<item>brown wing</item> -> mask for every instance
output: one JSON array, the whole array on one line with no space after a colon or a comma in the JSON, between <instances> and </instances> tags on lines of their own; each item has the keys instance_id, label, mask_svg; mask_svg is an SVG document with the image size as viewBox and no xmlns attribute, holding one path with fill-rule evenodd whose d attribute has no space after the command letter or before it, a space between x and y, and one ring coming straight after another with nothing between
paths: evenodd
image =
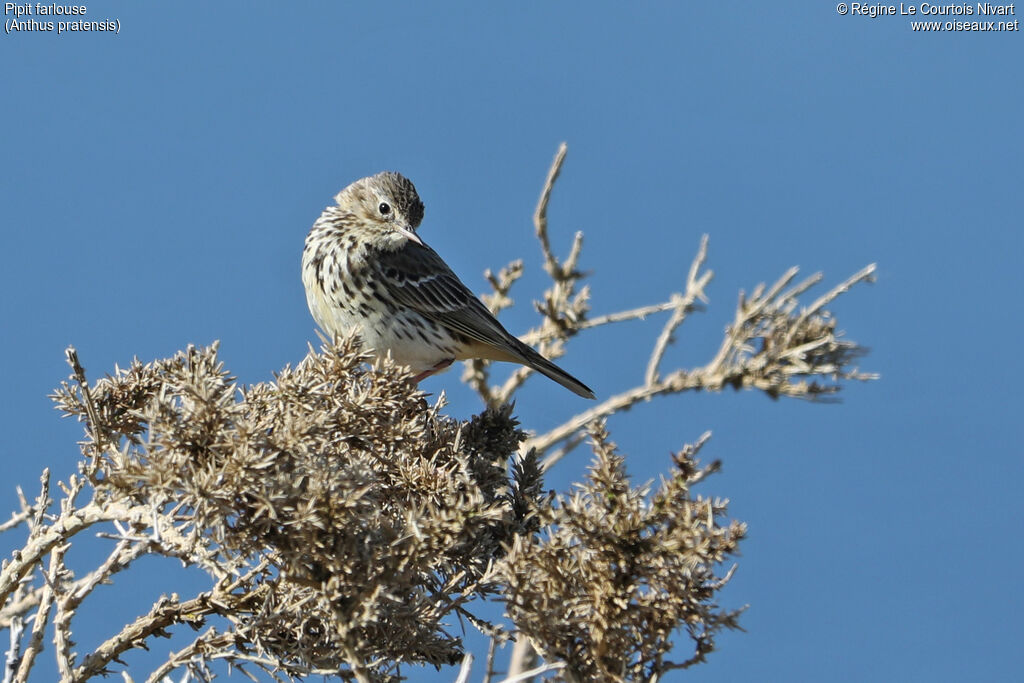
<instances>
[{"instance_id":1,"label":"brown wing","mask_svg":"<svg viewBox=\"0 0 1024 683\"><path fill-rule=\"evenodd\" d=\"M378 262L380 266L379 275L388 292L399 302L426 317L473 340L508 352L511 357L521 357L516 339L498 322L482 302L465 286L435 251L428 247L409 242L404 248L391 252L381 252Z\"/></svg>"},{"instance_id":2,"label":"brown wing","mask_svg":"<svg viewBox=\"0 0 1024 683\"><path fill-rule=\"evenodd\" d=\"M460 333L483 347L478 357L519 362L540 372L584 398L595 399L593 391L583 383L512 336L431 248L410 242L403 248L393 252L381 252L378 260L380 281L397 301L450 330Z\"/></svg>"}]
</instances>

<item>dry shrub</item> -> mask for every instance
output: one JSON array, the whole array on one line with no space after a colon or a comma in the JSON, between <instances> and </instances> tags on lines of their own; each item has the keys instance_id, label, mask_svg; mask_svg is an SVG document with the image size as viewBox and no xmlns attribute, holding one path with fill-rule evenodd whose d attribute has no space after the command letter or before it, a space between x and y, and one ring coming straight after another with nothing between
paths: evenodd
<instances>
[{"instance_id":1,"label":"dry shrub","mask_svg":"<svg viewBox=\"0 0 1024 683\"><path fill-rule=\"evenodd\" d=\"M21 507L0 530L28 529L0 570L0 628L10 632L3 683L28 680L51 623L55 658L63 681L83 681L113 672L124 655L186 625L199 634L150 673L148 680L163 683L174 670L201 681L213 678L210 662L224 661L248 673L257 668L276 679L319 674L363 681L398 679L405 665L462 665L457 680L468 680L472 663L454 626L479 628L497 644L517 639L509 674L521 673L537 653L543 661L533 673L562 680L648 680L704 660L721 628L736 628L738 612L715 604L746 527L726 518L725 502L693 495L691 489L719 466L700 466L695 457L708 436L674 455L670 473L657 485L632 486L602 420L658 396L692 390L757 389L771 397L828 398L847 381L874 378L852 366L864 348L843 338L827 306L856 283L872 279L871 265L802 308L797 299L821 279L816 275L794 284L795 269L743 296L717 353L703 366L662 370L664 354L683 322L705 302L707 239L703 240L682 290L661 303L593 317L579 261L583 235L577 235L565 261L555 257L548 239L546 206L566 152L563 146L552 167L534 218L545 270L553 280L537 306L542 322L523 337L551 356L559 356L572 336L596 327L670 311L639 384L603 399L545 433L528 435L516 423L511 400L532 372L516 368L502 384L493 384L488 363L468 362L465 377L488 407L470 420L453 419L414 385L407 370L384 361L371 368L354 339L336 340L269 382L240 388L211 347L189 348L169 359L132 364L90 385L73 349L67 354L74 373L53 396L62 412L86 423L79 473L60 483L60 497L52 501L48 469L35 500L21 494ZM207 574L210 588L190 597L160 595L150 609L86 654L74 652L74 617L87 607L95 589L146 555L174 558ZM595 458L584 481L563 495L546 492L542 474L590 434ZM108 541L106 560L77 575L64 559L96 527ZM511 305L510 290L524 269L516 262L488 278L495 292L486 299L495 312ZM486 601L503 603L508 619L489 624L476 613ZM488 682L495 671L493 646L484 668ZM681 632L691 641L689 647L673 643Z\"/></svg>"}]
</instances>

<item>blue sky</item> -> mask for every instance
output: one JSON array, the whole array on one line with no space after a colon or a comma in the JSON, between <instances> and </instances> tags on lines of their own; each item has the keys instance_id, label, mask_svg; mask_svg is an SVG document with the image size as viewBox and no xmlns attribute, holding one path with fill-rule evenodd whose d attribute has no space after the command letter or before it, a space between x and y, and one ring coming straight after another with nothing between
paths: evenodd
<instances>
[{"instance_id":1,"label":"blue sky","mask_svg":"<svg viewBox=\"0 0 1024 683\"><path fill-rule=\"evenodd\" d=\"M914 33L905 17L840 16L831 3L587 3L277 3L224 1L216 3L87 2L89 20L120 19L120 33L2 35L2 253L1 514L15 505L14 484L34 491L43 465L62 478L72 471L80 427L58 418L46 396L67 374L62 349L74 343L93 378L136 356L146 361L219 339L225 364L245 383L268 380L275 369L300 360L314 331L297 272L304 233L335 192L354 179L389 168L413 179L427 207L421 234L474 289L484 290L482 272L523 256L528 272L514 291L521 305L502 318L514 332L528 329L544 280L529 221L550 160L563 139L570 153L550 209L552 237L563 255L575 231L584 230L595 314L659 301L681 285L702 232L710 234L711 307L685 324L666 362L685 366L705 363L733 312L737 293L797 265L836 283L869 262L879 262L878 283L857 288L832 307L848 337L873 348L861 367L882 373L882 381L848 387L839 406L775 400L756 394L684 395L658 400L611 420L612 432L638 482L667 470L670 452L712 429L704 455L725 465L699 492L731 499L731 512L751 528L723 606L749 605L742 632L723 636L709 663L685 674L691 680L1011 680L1021 671L1021 448L1021 203L1024 103L1022 33ZM596 331L572 343L562 364L604 396L638 384L661 318ZM543 431L588 405L543 378L531 380L516 406L525 426ZM155 560L122 588L143 603L187 580ZM430 392L448 391L452 416L468 417L480 407L455 370L423 384ZM113 602L105 620L82 624L81 648L135 615ZM560 464L548 484L563 491L588 463L583 450ZM453 680L454 672L411 671L414 680ZM156 659L134 659L138 679Z\"/></svg>"}]
</instances>

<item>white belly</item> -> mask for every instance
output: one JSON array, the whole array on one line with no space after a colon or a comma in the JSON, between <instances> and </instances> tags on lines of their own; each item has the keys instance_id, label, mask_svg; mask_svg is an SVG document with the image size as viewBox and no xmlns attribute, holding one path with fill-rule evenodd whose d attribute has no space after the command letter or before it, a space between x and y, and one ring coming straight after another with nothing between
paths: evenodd
<instances>
[{"instance_id":1,"label":"white belly","mask_svg":"<svg viewBox=\"0 0 1024 683\"><path fill-rule=\"evenodd\" d=\"M439 363L456 358L460 345L446 329L412 311L400 311L394 315L354 310L340 302L331 300L319 286L306 287L307 302L314 319L321 329L329 335L345 336L354 333L360 337L363 347L380 358L390 354L393 360L409 367L417 373L431 369Z\"/></svg>"}]
</instances>

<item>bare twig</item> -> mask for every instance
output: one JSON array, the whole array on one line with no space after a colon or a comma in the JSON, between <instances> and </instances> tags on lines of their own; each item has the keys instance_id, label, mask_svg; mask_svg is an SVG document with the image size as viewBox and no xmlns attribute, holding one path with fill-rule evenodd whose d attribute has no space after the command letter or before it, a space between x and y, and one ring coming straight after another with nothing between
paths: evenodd
<instances>
[{"instance_id":1,"label":"bare twig","mask_svg":"<svg viewBox=\"0 0 1024 683\"><path fill-rule=\"evenodd\" d=\"M352 642L346 642L343 647L345 660L349 664L352 674L359 683L370 683L371 680L369 671L364 658Z\"/></svg>"},{"instance_id":2,"label":"bare twig","mask_svg":"<svg viewBox=\"0 0 1024 683\"><path fill-rule=\"evenodd\" d=\"M43 557L59 544L65 542L79 532L101 522L127 518L129 514L128 509L121 505L103 505L93 502L82 508L63 514L52 525L42 526L42 512L46 505L40 505L37 509L37 520L29 539L17 555L4 565L0 575L0 604L6 604L7 599L24 576L36 566ZM48 469L44 474L44 483L48 478Z\"/></svg>"},{"instance_id":3,"label":"bare twig","mask_svg":"<svg viewBox=\"0 0 1024 683\"><path fill-rule=\"evenodd\" d=\"M75 611L84 599L98 586L110 580L112 575L127 568L131 562L140 557L148 551L147 544L120 541L102 564L82 579L76 582L62 602L64 609L71 612Z\"/></svg>"},{"instance_id":4,"label":"bare twig","mask_svg":"<svg viewBox=\"0 0 1024 683\"><path fill-rule=\"evenodd\" d=\"M161 634L170 626L177 623L201 623L206 616L236 610L253 597L252 593L239 596L217 591L207 591L188 601L180 602L176 594L162 598L155 603L148 613L125 627L116 635L103 643L78 666L66 680L71 681L84 681L105 671L108 665L126 651L139 645L151 636Z\"/></svg>"},{"instance_id":5,"label":"bare twig","mask_svg":"<svg viewBox=\"0 0 1024 683\"><path fill-rule=\"evenodd\" d=\"M534 224L537 237L541 245L544 259L544 267L551 277L558 280L563 274L557 259L553 254L548 236L547 208L554 185L559 175L567 153L567 146L564 142L560 144L550 168L537 206L534 215Z\"/></svg>"},{"instance_id":6,"label":"bare twig","mask_svg":"<svg viewBox=\"0 0 1024 683\"><path fill-rule=\"evenodd\" d=\"M42 595L42 586L32 586L32 575L26 575L17 586L4 607L0 612L0 630L11 628L14 620L19 619L23 621L28 618L28 613L39 606Z\"/></svg>"},{"instance_id":7,"label":"bare twig","mask_svg":"<svg viewBox=\"0 0 1024 683\"><path fill-rule=\"evenodd\" d=\"M92 457L85 470L86 475L92 482L99 466L99 459L107 441L107 436L103 430L91 393L84 369L81 364L76 349L70 345L65 351L67 362L72 368L74 376L79 388L88 418L87 430L96 446L96 450L92 452Z\"/></svg>"},{"instance_id":8,"label":"bare twig","mask_svg":"<svg viewBox=\"0 0 1024 683\"><path fill-rule=\"evenodd\" d=\"M714 275L711 270L700 274L700 269L707 257L708 235L703 235L698 252L691 265L687 278L685 291L683 295L673 294L671 301L674 305L673 313L665 325L655 344L654 349L650 357L645 376L645 384L652 385L658 378L658 373L661 362L668 345L673 341L673 333L682 323L687 315L696 305L698 300L706 303L707 299L704 293L704 289Z\"/></svg>"},{"instance_id":9,"label":"bare twig","mask_svg":"<svg viewBox=\"0 0 1024 683\"><path fill-rule=\"evenodd\" d=\"M837 285L816 300L808 307L802 311L796 325L794 325L787 337L787 341L791 341L793 336L810 317L820 311L839 296L848 291L855 285L861 282L873 282L875 272L877 268L876 264L870 264Z\"/></svg>"},{"instance_id":10,"label":"bare twig","mask_svg":"<svg viewBox=\"0 0 1024 683\"><path fill-rule=\"evenodd\" d=\"M163 664L151 673L147 679L147 683L161 683L174 671L187 663L194 658L201 658L207 653L214 653L230 647L234 644L237 638L233 633L221 633L216 629L212 627L196 638L187 646L176 652L171 654Z\"/></svg>"},{"instance_id":11,"label":"bare twig","mask_svg":"<svg viewBox=\"0 0 1024 683\"><path fill-rule=\"evenodd\" d=\"M494 674L494 665L497 646L497 640L495 637L491 637L489 641L488 651L486 660L484 677L482 683L490 683L491 680Z\"/></svg>"},{"instance_id":12,"label":"bare twig","mask_svg":"<svg viewBox=\"0 0 1024 683\"><path fill-rule=\"evenodd\" d=\"M6 653L4 670L3 683L12 683L19 668L19 664L22 660L21 647L21 640L24 627L24 620L19 616L11 620L9 627L9 648Z\"/></svg>"},{"instance_id":13,"label":"bare twig","mask_svg":"<svg viewBox=\"0 0 1024 683\"><path fill-rule=\"evenodd\" d=\"M576 293L576 284L583 276L578 267L583 241L583 234L577 231L565 261L560 263L552 250L548 233L547 211L552 192L567 153L567 144L561 143L549 170L534 215L535 232L542 249L545 270L552 279L552 284L544 293L543 302L535 304L544 317L540 329L527 333L525 338L536 337L541 341L540 353L551 359L562 356L564 339L577 332L585 322L589 292L587 287ZM497 390L488 385L487 362L478 360L468 361L463 378L475 389L489 406L496 407L509 401L512 396L534 372L525 366L517 367ZM503 271L498 279L487 273L495 293L486 299L492 310L505 307L512 302L507 296L508 289L521 273L521 263L514 262L509 272Z\"/></svg>"},{"instance_id":14,"label":"bare twig","mask_svg":"<svg viewBox=\"0 0 1024 683\"><path fill-rule=\"evenodd\" d=\"M33 514L33 510L29 508L12 514L11 519L4 523L0 524L0 533L16 528Z\"/></svg>"},{"instance_id":15,"label":"bare twig","mask_svg":"<svg viewBox=\"0 0 1024 683\"><path fill-rule=\"evenodd\" d=\"M525 453L530 449L536 449L539 454L545 453L554 445L576 434L594 421L625 410L636 404L658 395L678 392L703 386L703 379L697 375L688 375L683 371L676 371L662 380L658 380L648 385L641 385L609 398L598 405L581 413L543 434L528 439L521 447L521 452ZM550 456L542 460L542 467L546 471L568 452L564 450L555 454L558 458Z\"/></svg>"},{"instance_id":16,"label":"bare twig","mask_svg":"<svg viewBox=\"0 0 1024 683\"><path fill-rule=\"evenodd\" d=\"M515 683L529 679L551 671L556 671L564 668L565 664L562 662L552 662L534 668L503 679L502 683Z\"/></svg>"},{"instance_id":17,"label":"bare twig","mask_svg":"<svg viewBox=\"0 0 1024 683\"><path fill-rule=\"evenodd\" d=\"M474 658L470 652L466 652L462 659L459 672L457 677L454 683L467 683L471 672L471 669Z\"/></svg>"},{"instance_id":18,"label":"bare twig","mask_svg":"<svg viewBox=\"0 0 1024 683\"><path fill-rule=\"evenodd\" d=\"M544 434L533 437L522 444L522 452L532 448L544 454L554 445L576 434L594 420L614 414L655 396L696 389L715 391L728 386L760 389L774 396L787 396L819 400L838 390L838 386L802 380L800 376L840 376L845 379L865 380L877 378L873 374L844 369L844 364L859 353L859 347L849 342L840 341L825 320L814 317L826 304L859 282L871 280L875 265L868 266L833 288L798 316L791 314L797 303L796 297L821 280L820 273L810 277L783 294L785 288L797 274L795 267L789 270L770 288L756 287L750 299L741 296L735 319L714 358L706 365L690 371L677 370L662 378L658 378L657 370L670 337L690 301L697 301L691 295L701 291L706 280L697 274L704 257L703 245L690 270L686 295L676 296L674 313L656 342L643 384L611 397ZM566 454L567 448L546 457L542 464L546 470ZM752 353L750 342L757 338L765 338L765 353ZM794 343L806 337L803 343Z\"/></svg>"},{"instance_id":19,"label":"bare twig","mask_svg":"<svg viewBox=\"0 0 1024 683\"><path fill-rule=\"evenodd\" d=\"M537 653L528 637L521 634L515 641L510 657L508 676L516 678L520 676L536 663Z\"/></svg>"},{"instance_id":20,"label":"bare twig","mask_svg":"<svg viewBox=\"0 0 1024 683\"><path fill-rule=\"evenodd\" d=\"M573 434L568 435L565 439L564 444L558 449L549 455L546 460L552 464L560 460L569 454L586 440L586 433L581 430Z\"/></svg>"},{"instance_id":21,"label":"bare twig","mask_svg":"<svg viewBox=\"0 0 1024 683\"><path fill-rule=\"evenodd\" d=\"M636 308L631 310L611 313L591 318L581 321L576 330L581 331L613 323L624 322L638 319L643 320L650 315L673 309L678 305L675 301L670 300L665 302ZM519 337L523 342L534 346L545 341L549 341L557 336L557 331L546 327L532 329Z\"/></svg>"},{"instance_id":22,"label":"bare twig","mask_svg":"<svg viewBox=\"0 0 1024 683\"><path fill-rule=\"evenodd\" d=\"M64 563L64 555L71 543L67 543L53 549L46 583L53 592L56 606L56 612L54 616L54 643L58 668L62 681L70 681L72 677L72 669L74 665L74 656L71 650L72 644L70 622L73 612L67 609L64 597L64 583L69 573Z\"/></svg>"}]
</instances>

